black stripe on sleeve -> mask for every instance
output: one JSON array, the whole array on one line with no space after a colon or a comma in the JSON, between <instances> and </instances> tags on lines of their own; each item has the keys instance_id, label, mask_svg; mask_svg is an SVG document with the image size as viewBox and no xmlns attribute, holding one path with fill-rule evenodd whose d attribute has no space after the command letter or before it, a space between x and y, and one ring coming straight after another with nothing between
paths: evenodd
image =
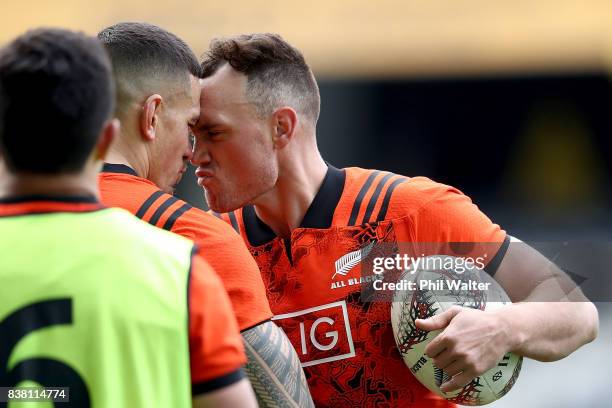
<instances>
[{"instance_id":1,"label":"black stripe on sleeve","mask_svg":"<svg viewBox=\"0 0 612 408\"><path fill-rule=\"evenodd\" d=\"M234 211L228 213L233 229L238 233L240 233L240 232L236 216L234 212Z\"/></svg>"},{"instance_id":2,"label":"black stripe on sleeve","mask_svg":"<svg viewBox=\"0 0 612 408\"><path fill-rule=\"evenodd\" d=\"M153 225L157 225L157 223L163 214L167 209L178 201L178 199L174 197L170 196L160 205L154 213L149 221L149 223Z\"/></svg>"},{"instance_id":3,"label":"black stripe on sleeve","mask_svg":"<svg viewBox=\"0 0 612 408\"><path fill-rule=\"evenodd\" d=\"M385 194L379 213L376 219L377 222L384 220L387 212L391 197L395 188L400 184L406 181L406 178L399 178L391 183Z\"/></svg>"},{"instance_id":4,"label":"black stripe on sleeve","mask_svg":"<svg viewBox=\"0 0 612 408\"><path fill-rule=\"evenodd\" d=\"M502 261L506 254L510 244L510 236L506 235L505 239L497 252L490 262L485 266L484 271L488 274L493 277L496 273Z\"/></svg>"},{"instance_id":5,"label":"black stripe on sleeve","mask_svg":"<svg viewBox=\"0 0 612 408\"><path fill-rule=\"evenodd\" d=\"M350 226L355 225L362 201L364 197L371 185L373 181L378 175L381 172L377 170L370 174L363 186L359 192L353 206L348 224Z\"/></svg>"},{"instance_id":6,"label":"black stripe on sleeve","mask_svg":"<svg viewBox=\"0 0 612 408\"><path fill-rule=\"evenodd\" d=\"M232 385L245 378L244 371L240 368L232 372L223 376L208 381L195 384L192 384L192 395L195 396L206 393L210 392Z\"/></svg>"},{"instance_id":7,"label":"black stripe on sleeve","mask_svg":"<svg viewBox=\"0 0 612 408\"><path fill-rule=\"evenodd\" d=\"M138 210L135 215L137 217L142 219L145 214L147 211L158 198L164 194L162 191L156 191L146 200Z\"/></svg>"},{"instance_id":8,"label":"black stripe on sleeve","mask_svg":"<svg viewBox=\"0 0 612 408\"><path fill-rule=\"evenodd\" d=\"M187 211L193 207L186 203L184 203L184 204L172 213L168 219L167 219L162 228L169 231L171 230L177 220Z\"/></svg>"},{"instance_id":9,"label":"black stripe on sleeve","mask_svg":"<svg viewBox=\"0 0 612 408\"><path fill-rule=\"evenodd\" d=\"M387 182L395 174L391 173L388 173L380 180L373 194L370 199L363 219L362 224L368 223L369 221L377 201L384 186Z\"/></svg>"}]
</instances>

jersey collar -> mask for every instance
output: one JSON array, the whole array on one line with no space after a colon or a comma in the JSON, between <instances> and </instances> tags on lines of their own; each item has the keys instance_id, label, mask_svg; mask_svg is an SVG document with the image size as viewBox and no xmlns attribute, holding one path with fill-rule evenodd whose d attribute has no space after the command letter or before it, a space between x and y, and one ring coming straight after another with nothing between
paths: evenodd
<instances>
[{"instance_id":1,"label":"jersey collar","mask_svg":"<svg viewBox=\"0 0 612 408\"><path fill-rule=\"evenodd\" d=\"M307 228L326 229L331 227L334 213L342 195L344 189L346 174L344 169L338 169L328 164L328 170L321 186L308 209L299 227L300 228ZM261 220L257 216L253 205L249 205L244 207L242 211L246 234L250 244L253 246L259 246L268 243L277 237L273 230Z\"/></svg>"},{"instance_id":2,"label":"jersey collar","mask_svg":"<svg viewBox=\"0 0 612 408\"><path fill-rule=\"evenodd\" d=\"M86 212L97 211L106 208L93 196L53 196L32 195L28 196L17 196L0 199L0 217L33 214L53 213L60 212Z\"/></svg>"},{"instance_id":3,"label":"jersey collar","mask_svg":"<svg viewBox=\"0 0 612 408\"><path fill-rule=\"evenodd\" d=\"M105 163L104 163L102 171L104 173L117 173L133 175L138 177L138 175L135 170L128 166L123 164Z\"/></svg>"},{"instance_id":4,"label":"jersey collar","mask_svg":"<svg viewBox=\"0 0 612 408\"><path fill-rule=\"evenodd\" d=\"M0 198L0 204L18 204L32 202L55 202L71 204L100 204L97 198L93 196L61 196L39 195L27 195L25 196L15 196L3 198Z\"/></svg>"}]
</instances>

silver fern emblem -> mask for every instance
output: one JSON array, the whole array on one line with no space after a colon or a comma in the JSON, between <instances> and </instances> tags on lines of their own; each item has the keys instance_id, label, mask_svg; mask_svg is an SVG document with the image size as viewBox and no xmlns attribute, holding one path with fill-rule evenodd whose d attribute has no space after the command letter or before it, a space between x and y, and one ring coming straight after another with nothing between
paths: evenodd
<instances>
[{"instance_id":1,"label":"silver fern emblem","mask_svg":"<svg viewBox=\"0 0 612 408\"><path fill-rule=\"evenodd\" d=\"M372 242L366 246L362 248L349 253L345 255L338 259L335 263L335 268L336 272L332 277L332 281L338 273L344 277L349 273L351 269L361 262L363 258L366 258L371 251L374 245L374 242Z\"/></svg>"}]
</instances>

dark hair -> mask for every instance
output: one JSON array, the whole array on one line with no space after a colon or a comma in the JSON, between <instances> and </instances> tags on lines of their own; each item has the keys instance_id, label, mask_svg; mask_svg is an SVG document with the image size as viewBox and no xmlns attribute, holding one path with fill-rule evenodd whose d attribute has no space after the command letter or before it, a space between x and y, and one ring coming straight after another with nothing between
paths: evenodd
<instances>
[{"instance_id":1,"label":"dark hair","mask_svg":"<svg viewBox=\"0 0 612 408\"><path fill-rule=\"evenodd\" d=\"M0 53L0 151L9 170L13 172L59 174L80 172L96 144L103 125L110 117L114 104L114 92L110 62L104 49L96 38L62 29L36 29L25 33L8 44Z\"/></svg>"},{"instance_id":2,"label":"dark hair","mask_svg":"<svg viewBox=\"0 0 612 408\"><path fill-rule=\"evenodd\" d=\"M117 87L117 112L120 116L122 111L136 99L159 91L155 86L159 86L160 78L166 84L176 87L176 81L182 81L183 89L189 89L189 74L199 78L201 74L201 68L195 55L188 45L175 35L157 26L145 23L129 22L122 22L106 28L98 33L98 37L107 49L111 58Z\"/></svg>"},{"instance_id":3,"label":"dark hair","mask_svg":"<svg viewBox=\"0 0 612 408\"><path fill-rule=\"evenodd\" d=\"M320 105L320 97L318 87L313 74L300 51L285 41L278 34L262 33L260 34L247 34L212 40L209 51L205 55L202 63L203 77L211 76L223 65L228 62L234 70L244 74L247 78L247 87L246 94L247 98L256 108L260 115L270 114L275 109L283 105L288 104L316 123L319 115Z\"/></svg>"}]
</instances>

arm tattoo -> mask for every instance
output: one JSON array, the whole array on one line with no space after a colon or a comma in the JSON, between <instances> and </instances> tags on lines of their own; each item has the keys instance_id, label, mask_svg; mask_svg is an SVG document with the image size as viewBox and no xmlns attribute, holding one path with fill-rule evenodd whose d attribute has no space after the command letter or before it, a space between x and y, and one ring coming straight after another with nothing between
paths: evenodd
<instances>
[{"instance_id":1,"label":"arm tattoo","mask_svg":"<svg viewBox=\"0 0 612 408\"><path fill-rule=\"evenodd\" d=\"M246 372L255 392L260 408L310 408L314 406L305 376L298 355L283 331L274 322L265 322L251 329L242 332L247 358Z\"/></svg>"}]
</instances>

